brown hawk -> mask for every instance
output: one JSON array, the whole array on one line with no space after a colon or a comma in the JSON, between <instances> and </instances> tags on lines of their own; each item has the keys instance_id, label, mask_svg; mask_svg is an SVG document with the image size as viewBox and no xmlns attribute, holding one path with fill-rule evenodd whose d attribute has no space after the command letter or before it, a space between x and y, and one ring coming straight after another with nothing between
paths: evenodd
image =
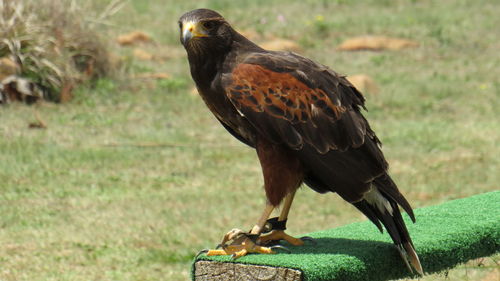
<instances>
[{"instance_id":1,"label":"brown hawk","mask_svg":"<svg viewBox=\"0 0 500 281\"><path fill-rule=\"evenodd\" d=\"M296 190L303 183L319 193L335 192L362 212L382 231L383 224L410 270L409 263L422 275L422 268L399 209L400 205L415 222L411 207L388 174L388 165L381 150L381 143L360 111L364 108L364 97L349 81L326 66L291 52L281 52L264 50L234 30L219 13L207 9L196 9L185 14L179 19L180 39L187 52L192 77L203 100L218 120L234 137L255 149L262 167L267 204L259 220L249 233L234 229L225 235L221 249L208 251L207 255L218 255L231 254L237 258L250 252L273 253L273 246L268 246L271 241L285 240L294 245L302 245L304 240L289 236L284 231L287 218ZM280 217L269 219L271 211L283 202Z\"/></svg>"}]
</instances>

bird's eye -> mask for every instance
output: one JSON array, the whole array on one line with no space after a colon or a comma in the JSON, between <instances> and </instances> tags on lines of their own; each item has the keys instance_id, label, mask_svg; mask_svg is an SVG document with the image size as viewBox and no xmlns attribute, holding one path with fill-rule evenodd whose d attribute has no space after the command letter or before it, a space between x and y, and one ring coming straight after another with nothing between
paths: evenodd
<instances>
[{"instance_id":1,"label":"bird's eye","mask_svg":"<svg viewBox=\"0 0 500 281\"><path fill-rule=\"evenodd\" d=\"M178 24L180 29L182 29L183 24L181 24L183 23L179 21Z\"/></svg>"},{"instance_id":2,"label":"bird's eye","mask_svg":"<svg viewBox=\"0 0 500 281\"><path fill-rule=\"evenodd\" d=\"M208 30L209 30L215 27L216 23L212 21L208 21L203 23L203 27Z\"/></svg>"}]
</instances>

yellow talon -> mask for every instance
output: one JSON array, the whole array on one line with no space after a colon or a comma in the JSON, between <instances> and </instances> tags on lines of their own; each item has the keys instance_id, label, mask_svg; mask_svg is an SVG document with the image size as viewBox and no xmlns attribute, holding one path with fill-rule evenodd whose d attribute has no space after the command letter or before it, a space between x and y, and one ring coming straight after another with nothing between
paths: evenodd
<instances>
[{"instance_id":1,"label":"yellow talon","mask_svg":"<svg viewBox=\"0 0 500 281\"><path fill-rule=\"evenodd\" d=\"M246 255L249 252L245 249L243 249L233 254L232 257L234 259L236 259Z\"/></svg>"},{"instance_id":2,"label":"yellow talon","mask_svg":"<svg viewBox=\"0 0 500 281\"><path fill-rule=\"evenodd\" d=\"M256 245L255 248L254 247L256 253L267 254L275 254L275 253L271 248L259 246Z\"/></svg>"},{"instance_id":3,"label":"yellow talon","mask_svg":"<svg viewBox=\"0 0 500 281\"><path fill-rule=\"evenodd\" d=\"M241 245L227 245L222 249L208 250L206 253L207 256L226 255L232 255L236 259L246 255L246 254L250 253L271 254L275 253L271 248L259 246L254 243L254 242L247 238Z\"/></svg>"},{"instance_id":4,"label":"yellow talon","mask_svg":"<svg viewBox=\"0 0 500 281\"><path fill-rule=\"evenodd\" d=\"M208 250L206 253L207 256L212 256L223 255L227 255L228 253L224 250Z\"/></svg>"},{"instance_id":5,"label":"yellow talon","mask_svg":"<svg viewBox=\"0 0 500 281\"><path fill-rule=\"evenodd\" d=\"M260 246L247 237L243 231L237 229L233 229L225 235L221 244L222 245L222 249L207 250L206 254L207 256L226 255L232 255L236 259L246 255L249 253L273 254L275 253L271 248L265 247ZM227 244L225 243L232 240L231 244Z\"/></svg>"},{"instance_id":6,"label":"yellow talon","mask_svg":"<svg viewBox=\"0 0 500 281\"><path fill-rule=\"evenodd\" d=\"M304 241L300 239L291 236L287 234L282 230L273 230L270 234L264 235L259 238L259 243L261 244L265 244L269 242L270 241L280 240L284 240L291 244L295 246L300 246L304 245Z\"/></svg>"}]
</instances>

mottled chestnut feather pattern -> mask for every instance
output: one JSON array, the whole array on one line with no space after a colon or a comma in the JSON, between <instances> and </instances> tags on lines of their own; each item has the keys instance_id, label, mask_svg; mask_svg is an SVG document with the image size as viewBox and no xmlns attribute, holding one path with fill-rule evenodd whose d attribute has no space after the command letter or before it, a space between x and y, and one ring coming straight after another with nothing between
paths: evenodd
<instances>
[{"instance_id":1,"label":"mottled chestnut feather pattern","mask_svg":"<svg viewBox=\"0 0 500 281\"><path fill-rule=\"evenodd\" d=\"M261 48L234 30L221 15L211 10L200 9L185 13L178 23L193 22L210 23L209 28L203 30L205 36L192 38L187 42L180 38L187 51L191 73L201 97L218 120L235 138L256 149L263 171L266 196L271 204L277 206L287 194L294 191L303 183L319 193L335 192L362 212L382 230L381 224L385 226L398 248L416 257L410 237L401 216L398 205L402 207L414 221L412 209L388 174L388 165L381 150L381 143L362 114L365 98L346 78L327 67L295 53L268 51ZM417 258L412 264L421 269Z\"/></svg>"},{"instance_id":2,"label":"mottled chestnut feather pattern","mask_svg":"<svg viewBox=\"0 0 500 281\"><path fill-rule=\"evenodd\" d=\"M278 73L267 69L259 65L241 63L232 71L232 77L233 83L226 90L230 98L238 109L245 107L258 112L265 112L276 118L282 118L294 124L301 122L306 122L312 119L313 110L319 110L326 114L330 117L332 122L338 120L344 108L333 103L332 99L321 89L312 89L288 73Z\"/></svg>"}]
</instances>

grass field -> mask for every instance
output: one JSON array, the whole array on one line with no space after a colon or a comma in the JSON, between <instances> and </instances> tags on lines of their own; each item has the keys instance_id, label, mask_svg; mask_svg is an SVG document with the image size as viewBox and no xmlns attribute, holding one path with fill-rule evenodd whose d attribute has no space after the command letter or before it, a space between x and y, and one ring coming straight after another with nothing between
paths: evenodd
<instances>
[{"instance_id":1,"label":"grass field","mask_svg":"<svg viewBox=\"0 0 500 281\"><path fill-rule=\"evenodd\" d=\"M499 1L374 1L262 1L237 1L225 0L189 1L131 0L111 21L112 25L102 29L112 37L134 30L143 30L154 38L156 45L141 47L162 57L153 61L134 60L131 49L114 46L113 52L125 59L124 72L115 79L100 80L95 86L78 89L74 100L64 105L44 103L33 106L13 104L0 109L0 280L188 280L190 263L197 250L216 245L226 231L234 227L248 229L255 223L265 202L259 165L254 151L235 140L215 121L198 96L193 94L186 57L178 41L177 19L185 11L199 7L216 8L238 29L255 31L263 39L273 36L294 40L304 48L304 54L346 75L364 73L373 77L381 89L378 95L367 95L367 117L384 144L384 151L391 165L391 173L402 191L415 208L498 189L500 179L500 56ZM304 187L298 193L287 225L292 235L329 228L364 219L358 212L332 194L320 195ZM366 34L405 37L421 43L418 48L399 51L340 53L334 49L343 39ZM445 273L428 276L422 280L499 280L497 256L472 262ZM142 72L168 72L172 79L159 81L126 79ZM29 129L28 125L37 115L47 123L47 129ZM99 10L104 1L93 0Z\"/></svg>"}]
</instances>

